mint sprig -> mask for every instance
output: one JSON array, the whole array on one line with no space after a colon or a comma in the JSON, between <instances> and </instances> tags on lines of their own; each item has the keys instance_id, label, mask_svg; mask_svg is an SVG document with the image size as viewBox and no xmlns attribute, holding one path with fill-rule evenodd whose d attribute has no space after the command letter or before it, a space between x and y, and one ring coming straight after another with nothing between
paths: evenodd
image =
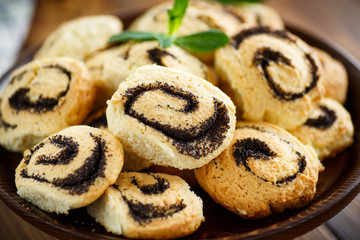
<instances>
[{"instance_id":1,"label":"mint sprig","mask_svg":"<svg viewBox=\"0 0 360 240\"><path fill-rule=\"evenodd\" d=\"M125 31L117 35L112 36L109 41L109 43L121 42L130 40L145 41L157 40L159 42L159 46L165 48L169 47L174 44L193 52L207 52L212 51L218 48L226 45L230 41L226 34L219 30L213 29L206 31L200 32L186 36L174 37L174 35L180 27L188 5L188 0L175 0L172 10L168 10L168 34L161 33L145 32Z\"/></svg>"},{"instance_id":2,"label":"mint sprig","mask_svg":"<svg viewBox=\"0 0 360 240\"><path fill-rule=\"evenodd\" d=\"M164 34L159 33L143 32L124 31L120 34L112 36L109 41L109 43L119 42L126 41L134 39L141 41L158 40L162 38Z\"/></svg>"},{"instance_id":3,"label":"mint sprig","mask_svg":"<svg viewBox=\"0 0 360 240\"><path fill-rule=\"evenodd\" d=\"M172 9L167 11L169 20L168 21L168 35L174 35L177 31L181 25L182 20L186 12L186 10L188 6L188 0L176 0L174 3L173 7Z\"/></svg>"},{"instance_id":4,"label":"mint sprig","mask_svg":"<svg viewBox=\"0 0 360 240\"><path fill-rule=\"evenodd\" d=\"M226 45L229 41L229 39L226 34L219 30L215 29L210 29L210 30L197 33L185 36L177 37L175 38L174 43L179 46L193 52L207 52L215 50L215 49Z\"/></svg>"},{"instance_id":5,"label":"mint sprig","mask_svg":"<svg viewBox=\"0 0 360 240\"><path fill-rule=\"evenodd\" d=\"M169 47L173 43L174 39L173 37L162 33L145 32L125 31L120 34L112 36L109 41L109 43L122 42L126 41L131 40L145 41L158 40L160 46L165 48Z\"/></svg>"}]
</instances>

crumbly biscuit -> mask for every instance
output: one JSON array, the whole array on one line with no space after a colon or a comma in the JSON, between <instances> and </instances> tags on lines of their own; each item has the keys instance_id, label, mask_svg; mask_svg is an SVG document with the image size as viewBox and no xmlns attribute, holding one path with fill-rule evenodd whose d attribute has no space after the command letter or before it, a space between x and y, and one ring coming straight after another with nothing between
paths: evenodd
<instances>
[{"instance_id":1,"label":"crumbly biscuit","mask_svg":"<svg viewBox=\"0 0 360 240\"><path fill-rule=\"evenodd\" d=\"M224 7L222 4L211 1L198 0L196 1L190 1L181 25L177 32L174 34L177 36L181 36L193 34L211 29L219 29L229 36L232 36L238 32L245 20L238 15L234 15L229 9ZM139 31L168 33L168 17L167 10L172 8L173 2L167 2L150 9L134 21L130 26L130 30ZM207 53L192 53L201 60L207 63L211 63L213 60L213 52Z\"/></svg>"},{"instance_id":2,"label":"crumbly biscuit","mask_svg":"<svg viewBox=\"0 0 360 240\"><path fill-rule=\"evenodd\" d=\"M217 81L213 72L211 69L196 58L177 46L173 45L166 49L159 47L158 41L150 41L146 42L133 42L125 43L96 52L88 57L85 62L93 77L96 82L101 82L100 90L101 98L103 102L111 98L112 94L118 89L120 83L124 80L139 67L147 65L151 65L155 64L161 66L169 67L191 73L197 76L205 79L216 85Z\"/></svg>"},{"instance_id":3,"label":"crumbly biscuit","mask_svg":"<svg viewBox=\"0 0 360 240\"><path fill-rule=\"evenodd\" d=\"M276 30L269 27L261 26L243 29L238 35L234 36L229 44L215 52L215 68L221 80L227 82L236 97L233 99L237 107L238 111L242 113L241 117L249 121L266 121L280 126L286 129L292 129L304 123L309 115L318 104L323 94L323 73L319 60L310 47L299 38L284 30Z\"/></svg>"},{"instance_id":4,"label":"crumbly biscuit","mask_svg":"<svg viewBox=\"0 0 360 240\"><path fill-rule=\"evenodd\" d=\"M196 230L204 219L202 208L202 200L193 193L189 188L188 184L179 177L165 174L153 173L140 173L130 172L128 173L121 173L116 183L108 188L102 197L88 207L88 213L92 216L110 232L130 238L141 238L162 239L177 238L189 235Z\"/></svg>"},{"instance_id":5,"label":"crumbly biscuit","mask_svg":"<svg viewBox=\"0 0 360 240\"><path fill-rule=\"evenodd\" d=\"M120 33L123 28L122 22L114 16L108 15L100 15L98 16L91 16L78 18L64 23L58 27L55 31L49 34L40 48L35 55L35 59L40 59L50 57L71 57L82 61L86 55L99 49L105 46L111 36Z\"/></svg>"},{"instance_id":6,"label":"crumbly biscuit","mask_svg":"<svg viewBox=\"0 0 360 240\"><path fill-rule=\"evenodd\" d=\"M304 144L311 145L317 153L320 160L325 158L334 156L348 147L353 143L354 127L352 123L351 116L343 106L335 100L328 98L322 99L318 108L312 113L304 124L291 131L289 131Z\"/></svg>"},{"instance_id":7,"label":"crumbly biscuit","mask_svg":"<svg viewBox=\"0 0 360 240\"><path fill-rule=\"evenodd\" d=\"M346 70L343 64L338 60L332 57L326 52L318 48L314 48L324 69L324 80L325 78L324 84L325 92L324 97L331 98L343 104L345 103L347 94L348 86L348 78Z\"/></svg>"},{"instance_id":8,"label":"crumbly biscuit","mask_svg":"<svg viewBox=\"0 0 360 240\"><path fill-rule=\"evenodd\" d=\"M211 162L201 168L194 170L197 179L201 187L219 204L244 218L255 219L263 218L275 212L281 212L289 208L299 208L304 206L312 200L315 194L319 171L322 166L311 146L305 146L288 132L272 124L260 123L239 123L235 132L233 141L225 151Z\"/></svg>"},{"instance_id":9,"label":"crumbly biscuit","mask_svg":"<svg viewBox=\"0 0 360 240\"><path fill-rule=\"evenodd\" d=\"M115 136L119 137L125 148L129 149L141 157L155 164L175 167L181 169L192 169L202 166L221 153L231 141L235 125L235 107L229 98L219 89L208 82L191 74L177 70L158 66L145 66L138 69L120 84L119 88L108 102L107 115L109 129Z\"/></svg>"},{"instance_id":10,"label":"crumbly biscuit","mask_svg":"<svg viewBox=\"0 0 360 240\"><path fill-rule=\"evenodd\" d=\"M278 13L272 8L263 4L259 3L239 3L241 4L229 5L229 8L234 15L238 15L242 17L245 24L246 23L255 23L258 25L269 26L273 28L279 29L283 29L284 27L284 23L282 19Z\"/></svg>"},{"instance_id":11,"label":"crumbly biscuit","mask_svg":"<svg viewBox=\"0 0 360 240\"><path fill-rule=\"evenodd\" d=\"M190 1L181 25L176 34L178 36L188 35L203 31L206 31L212 28L218 29L231 36L237 33L243 23L243 19L238 16L235 16L220 4L212 1L196 0L198 1ZM150 9L134 21L130 26L130 30L143 31L147 31L166 33L168 32L168 17L167 10L172 8L173 2L166 2Z\"/></svg>"},{"instance_id":12,"label":"crumbly biscuit","mask_svg":"<svg viewBox=\"0 0 360 240\"><path fill-rule=\"evenodd\" d=\"M67 214L69 210L86 206L94 201L101 196L108 186L115 182L121 170L123 163L123 156L121 143L112 135L102 130L86 126L74 126L65 129L45 139L29 150L25 150L24 157L16 169L15 178L15 183L20 196L33 204L46 211Z\"/></svg>"},{"instance_id":13,"label":"crumbly biscuit","mask_svg":"<svg viewBox=\"0 0 360 240\"><path fill-rule=\"evenodd\" d=\"M35 60L25 65L13 72L8 83L3 89L0 98L0 144L8 150L13 151L21 152L31 147L44 138L69 126L74 125L81 124L92 108L95 95L95 87L89 73L82 62L69 58L47 58L49 59Z\"/></svg>"}]
</instances>

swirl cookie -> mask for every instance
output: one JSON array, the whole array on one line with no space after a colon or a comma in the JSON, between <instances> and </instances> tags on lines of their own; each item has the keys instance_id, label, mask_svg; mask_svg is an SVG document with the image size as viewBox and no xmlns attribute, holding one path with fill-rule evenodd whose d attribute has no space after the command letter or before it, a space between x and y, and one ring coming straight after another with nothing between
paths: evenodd
<instances>
[{"instance_id":1,"label":"swirl cookie","mask_svg":"<svg viewBox=\"0 0 360 240\"><path fill-rule=\"evenodd\" d=\"M324 51L320 49L314 48L324 69L324 79L325 97L333 99L343 104L345 104L348 87L348 78L346 70L344 66L341 62L336 59L332 58L329 54Z\"/></svg>"},{"instance_id":2,"label":"swirl cookie","mask_svg":"<svg viewBox=\"0 0 360 240\"><path fill-rule=\"evenodd\" d=\"M176 34L176 36L181 36L188 35L203 31L206 31L210 29L218 29L230 36L236 35L243 23L244 19L239 14L235 15L227 8L226 8L221 4L211 1L198 0L196 1L190 1L181 25ZM134 21L130 26L130 30L137 31L155 32L168 33L168 17L167 10L172 8L173 2L167 2L150 9ZM213 52L208 53L192 53L205 63L212 63L213 59Z\"/></svg>"},{"instance_id":3,"label":"swirl cookie","mask_svg":"<svg viewBox=\"0 0 360 240\"><path fill-rule=\"evenodd\" d=\"M242 114L243 118L250 121L266 121L280 126L286 129L292 129L304 123L309 115L318 104L323 94L323 72L319 61L316 55L314 55L309 46L297 37L284 30L274 30L268 27L261 26L257 27L244 29L240 33L233 37L230 44L216 51L215 56L215 67L221 79L228 84L236 97L234 100L237 107Z\"/></svg>"},{"instance_id":4,"label":"swirl cookie","mask_svg":"<svg viewBox=\"0 0 360 240\"><path fill-rule=\"evenodd\" d=\"M31 147L44 138L66 127L73 125L81 124L92 108L95 95L95 87L85 66L80 62L76 60L68 58L48 58L50 59L36 60L31 62L21 67L12 73L9 81L2 91L1 96L0 114L1 118L0 123L0 144L8 150L20 152Z\"/></svg>"},{"instance_id":5,"label":"swirl cookie","mask_svg":"<svg viewBox=\"0 0 360 240\"><path fill-rule=\"evenodd\" d=\"M277 29L283 29L284 27L284 23L281 18L279 14L272 8L263 4L257 3L240 3L242 4L230 5L229 4L229 8L231 12L235 15L237 15L243 18L245 23L252 24L256 23L256 25L270 26L271 27Z\"/></svg>"},{"instance_id":6,"label":"swirl cookie","mask_svg":"<svg viewBox=\"0 0 360 240\"><path fill-rule=\"evenodd\" d=\"M68 213L68 210L83 207L91 203L101 196L108 186L115 182L121 170L123 163L123 158L122 147L119 141L112 135L102 130L85 126L74 126L65 129L45 139L29 150L25 150L24 157L16 169L15 176L15 182L17 189L17 193L23 198L42 209L50 212L63 213Z\"/></svg>"},{"instance_id":7,"label":"swirl cookie","mask_svg":"<svg viewBox=\"0 0 360 240\"><path fill-rule=\"evenodd\" d=\"M195 1L190 1L181 25L176 34L178 36L193 34L202 31L206 31L212 28L218 29L231 36L237 33L241 26L244 20L239 16L235 16L220 4L212 1L197 0ZM172 8L174 2L167 2L150 9L134 21L129 28L136 31L147 31L166 33L168 32L168 19L167 10Z\"/></svg>"},{"instance_id":8,"label":"swirl cookie","mask_svg":"<svg viewBox=\"0 0 360 240\"><path fill-rule=\"evenodd\" d=\"M40 59L50 57L70 57L81 60L88 54L97 50L105 46L111 36L117 34L122 31L123 27L122 22L114 16L108 15L101 15L97 16L81 17L64 23L53 32L48 35L41 47L35 55L35 59Z\"/></svg>"},{"instance_id":9,"label":"swirl cookie","mask_svg":"<svg viewBox=\"0 0 360 240\"><path fill-rule=\"evenodd\" d=\"M93 54L86 59L86 64L92 75L94 80L102 82L102 95L105 96L106 100L110 98L114 92L118 89L119 84L123 81L140 66L156 64L156 65L168 67L188 72L205 79L216 85L216 79L212 70L196 58L180 48L174 45L166 49L159 47L158 42L154 41L149 42L125 43L118 46L113 46Z\"/></svg>"},{"instance_id":10,"label":"swirl cookie","mask_svg":"<svg viewBox=\"0 0 360 240\"><path fill-rule=\"evenodd\" d=\"M312 148L304 145L286 131L274 125L263 123L259 124L245 123L238 123L233 140L229 147L210 163L198 169L194 170L196 178L203 189L219 204L244 218L253 219L263 218L277 212L281 212L287 209L299 208L304 206L312 200L315 194L319 171L321 164Z\"/></svg>"},{"instance_id":11,"label":"swirl cookie","mask_svg":"<svg viewBox=\"0 0 360 240\"><path fill-rule=\"evenodd\" d=\"M206 81L191 74L176 70L159 66L145 66L140 68L125 81L120 84L119 88L108 102L107 115L109 130L122 141L124 147L155 164L175 167L181 169L191 169L203 166L223 151L231 141L235 125L235 107L229 98L216 87Z\"/></svg>"},{"instance_id":12,"label":"swirl cookie","mask_svg":"<svg viewBox=\"0 0 360 240\"><path fill-rule=\"evenodd\" d=\"M188 184L179 177L165 174L151 173L132 173L121 173L115 184L109 187L101 198L87 207L88 212L95 220L101 224L110 232L124 236L128 238L134 238L145 239L143 238L160 239L179 238L190 234L196 230L204 219L202 208L202 200L193 193L189 188Z\"/></svg>"},{"instance_id":13,"label":"swirl cookie","mask_svg":"<svg viewBox=\"0 0 360 240\"><path fill-rule=\"evenodd\" d=\"M354 127L352 123L350 114L347 111L341 104L334 100L329 98L322 99L318 108L312 113L304 124L291 131L289 131L304 144L311 145L317 153L320 160L322 160L327 157L331 157L342 151L348 147L353 143Z\"/></svg>"}]
</instances>

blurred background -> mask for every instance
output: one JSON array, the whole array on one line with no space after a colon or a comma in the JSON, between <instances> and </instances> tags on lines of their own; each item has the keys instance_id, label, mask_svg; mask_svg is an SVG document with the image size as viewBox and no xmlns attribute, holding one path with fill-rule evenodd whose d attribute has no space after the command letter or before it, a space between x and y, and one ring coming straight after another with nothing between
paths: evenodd
<instances>
[{"instance_id":1,"label":"blurred background","mask_svg":"<svg viewBox=\"0 0 360 240\"><path fill-rule=\"evenodd\" d=\"M150 7L164 1L162 0L33 0L0 0L0 76L14 63L19 56L26 54L27 50L39 45L49 33L55 29L61 22L82 16L108 13L123 16L130 16L141 12ZM298 28L327 42L335 42L358 60L360 60L360 0L268 0L263 3L272 7L279 12L287 24ZM360 195L355 200L336 216L316 229L300 237L299 239L360 239ZM55 239L30 225L13 213L0 200L0 239Z\"/></svg>"}]
</instances>

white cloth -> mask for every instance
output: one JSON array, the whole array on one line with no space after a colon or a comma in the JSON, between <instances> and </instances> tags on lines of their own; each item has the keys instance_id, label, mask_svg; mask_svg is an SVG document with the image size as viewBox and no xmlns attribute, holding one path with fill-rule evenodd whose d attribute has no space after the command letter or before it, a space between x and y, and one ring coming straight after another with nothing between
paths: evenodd
<instances>
[{"instance_id":1,"label":"white cloth","mask_svg":"<svg viewBox=\"0 0 360 240\"><path fill-rule=\"evenodd\" d=\"M34 11L35 7L35 0L0 0L0 76L2 76L14 62L16 59L19 51L28 33L31 24Z\"/></svg>"}]
</instances>

